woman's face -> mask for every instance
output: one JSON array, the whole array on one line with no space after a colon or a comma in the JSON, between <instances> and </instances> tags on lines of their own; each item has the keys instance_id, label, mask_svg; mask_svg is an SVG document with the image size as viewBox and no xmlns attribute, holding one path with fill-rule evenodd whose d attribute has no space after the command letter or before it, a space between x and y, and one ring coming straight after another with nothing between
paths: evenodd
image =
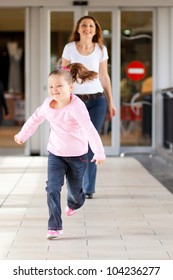
<instances>
[{"instance_id":1,"label":"woman's face","mask_svg":"<svg viewBox=\"0 0 173 280\"><path fill-rule=\"evenodd\" d=\"M85 18L87 19L83 19L79 25L78 32L80 35L80 39L81 37L84 38L91 38L91 40L96 33L96 28L95 24L93 20L88 18L89 19Z\"/></svg>"}]
</instances>

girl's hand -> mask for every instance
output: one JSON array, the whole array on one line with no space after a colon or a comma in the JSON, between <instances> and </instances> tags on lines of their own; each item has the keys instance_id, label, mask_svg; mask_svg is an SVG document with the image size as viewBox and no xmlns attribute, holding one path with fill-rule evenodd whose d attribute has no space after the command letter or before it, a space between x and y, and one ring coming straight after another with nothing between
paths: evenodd
<instances>
[{"instance_id":1,"label":"girl's hand","mask_svg":"<svg viewBox=\"0 0 173 280\"><path fill-rule=\"evenodd\" d=\"M14 137L15 142L20 145L24 144L23 143L23 142L17 139L16 134Z\"/></svg>"},{"instance_id":2,"label":"girl's hand","mask_svg":"<svg viewBox=\"0 0 173 280\"><path fill-rule=\"evenodd\" d=\"M92 162L94 162L95 160L96 165L100 165L104 163L103 162L106 160L104 159L97 160L93 158L91 161Z\"/></svg>"}]
</instances>

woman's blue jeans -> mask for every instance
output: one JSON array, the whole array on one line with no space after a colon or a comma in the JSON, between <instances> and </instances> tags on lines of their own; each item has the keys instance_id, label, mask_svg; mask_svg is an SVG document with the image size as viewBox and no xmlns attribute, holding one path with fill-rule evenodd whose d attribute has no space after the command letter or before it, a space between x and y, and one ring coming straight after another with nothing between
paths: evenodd
<instances>
[{"instance_id":1,"label":"woman's blue jeans","mask_svg":"<svg viewBox=\"0 0 173 280\"><path fill-rule=\"evenodd\" d=\"M106 98L104 95L98 98L89 100L84 102L88 110L91 120L95 127L98 132L100 133L103 124L105 119L107 109L107 105ZM90 162L93 157L93 153L89 147L88 153L87 156L87 167L84 175L83 182L83 189L85 194L91 194L95 193L95 187L96 179L97 167L95 163L96 162Z\"/></svg>"},{"instance_id":2,"label":"woman's blue jeans","mask_svg":"<svg viewBox=\"0 0 173 280\"><path fill-rule=\"evenodd\" d=\"M62 229L61 208L61 190L64 183L64 177L66 177L67 183L67 204L69 208L73 209L77 209L81 207L84 203L85 199L85 195L83 191L82 186L83 177L87 164L87 154L76 157L60 157L49 153L48 158L48 177L46 189L47 193L47 201L49 212L48 229L57 230Z\"/></svg>"}]
</instances>

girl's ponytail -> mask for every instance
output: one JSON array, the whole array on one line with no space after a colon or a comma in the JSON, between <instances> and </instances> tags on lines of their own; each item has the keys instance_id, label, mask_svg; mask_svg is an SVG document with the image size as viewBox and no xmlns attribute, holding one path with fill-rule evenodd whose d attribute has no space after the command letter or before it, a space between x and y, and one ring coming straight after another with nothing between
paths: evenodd
<instances>
[{"instance_id":1,"label":"girl's ponytail","mask_svg":"<svg viewBox=\"0 0 173 280\"><path fill-rule=\"evenodd\" d=\"M73 79L73 82L77 82L82 84L84 82L88 81L92 81L94 79L98 77L98 73L94 72L96 71L91 71L86 68L83 64L79 63L72 63L68 65L67 66L68 70L69 69Z\"/></svg>"}]
</instances>

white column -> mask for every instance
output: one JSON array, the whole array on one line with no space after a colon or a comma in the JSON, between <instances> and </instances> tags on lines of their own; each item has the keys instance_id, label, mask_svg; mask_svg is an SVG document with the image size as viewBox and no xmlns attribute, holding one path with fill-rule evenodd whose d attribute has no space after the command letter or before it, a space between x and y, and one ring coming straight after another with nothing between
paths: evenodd
<instances>
[{"instance_id":1,"label":"white column","mask_svg":"<svg viewBox=\"0 0 173 280\"><path fill-rule=\"evenodd\" d=\"M155 48L153 51L154 54L156 51L156 63L155 68L156 78L155 83L156 87L155 87L157 92L156 93L154 97L153 103L155 108L155 113L154 124L153 128L155 129L154 137L155 145L153 145L157 148L163 146L163 98L159 91L164 88L171 86L170 81L170 62L171 64L170 57L170 9L168 8L159 8L157 9L156 36L156 43Z\"/></svg>"},{"instance_id":2,"label":"white column","mask_svg":"<svg viewBox=\"0 0 173 280\"><path fill-rule=\"evenodd\" d=\"M112 18L112 80L111 78L112 85L112 91L114 103L116 107L117 111L117 115L113 118L112 123L112 142L113 146L110 151L110 154L119 155L120 153L120 93L120 62L121 52L120 48L121 36L121 30L120 23L121 21L120 16L120 11L117 7L113 9ZM108 150L109 151L109 148L107 148ZM109 156L109 152L108 153Z\"/></svg>"},{"instance_id":3,"label":"white column","mask_svg":"<svg viewBox=\"0 0 173 280\"><path fill-rule=\"evenodd\" d=\"M170 31L169 29L170 33L169 35L170 37L170 86L173 87L173 7L171 8L170 9Z\"/></svg>"},{"instance_id":4,"label":"white column","mask_svg":"<svg viewBox=\"0 0 173 280\"><path fill-rule=\"evenodd\" d=\"M26 29L25 36L26 34L25 51L26 51L25 56L25 79L26 83L25 86L26 96L25 101L26 119L31 115L40 104L40 46L40 8L26 8ZM30 139L26 142L26 146L25 153L27 155L40 153L40 134L38 129Z\"/></svg>"}]
</instances>

